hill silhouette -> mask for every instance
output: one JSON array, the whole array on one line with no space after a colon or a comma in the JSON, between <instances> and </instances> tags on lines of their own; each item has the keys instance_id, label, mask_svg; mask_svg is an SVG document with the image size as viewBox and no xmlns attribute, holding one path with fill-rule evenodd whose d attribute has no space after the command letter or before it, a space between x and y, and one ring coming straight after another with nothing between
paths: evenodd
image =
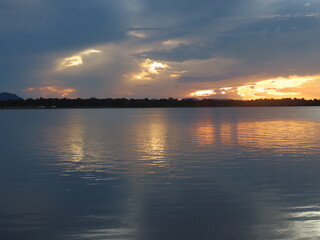
<instances>
[{"instance_id":1,"label":"hill silhouette","mask_svg":"<svg viewBox=\"0 0 320 240\"><path fill-rule=\"evenodd\" d=\"M0 93L0 101L13 100L22 100L22 98L21 98L15 94L12 94L7 92L4 92Z\"/></svg>"}]
</instances>

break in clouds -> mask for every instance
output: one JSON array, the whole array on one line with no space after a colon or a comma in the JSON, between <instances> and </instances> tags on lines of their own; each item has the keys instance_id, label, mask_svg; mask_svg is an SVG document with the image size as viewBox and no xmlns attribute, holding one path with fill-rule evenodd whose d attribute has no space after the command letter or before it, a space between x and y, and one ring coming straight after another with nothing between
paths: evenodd
<instances>
[{"instance_id":1,"label":"break in clouds","mask_svg":"<svg viewBox=\"0 0 320 240\"><path fill-rule=\"evenodd\" d=\"M316 0L271 0L267 1L257 0L198 0L164 1L146 0L91 1L33 0L5 0L0 2L0 48L1 52L0 63L1 75L0 90L18 93L24 97L164 97L202 97L252 99L264 97L273 98L294 97L319 98L317 90L320 85L319 69L320 11L320 1Z\"/></svg>"}]
</instances>

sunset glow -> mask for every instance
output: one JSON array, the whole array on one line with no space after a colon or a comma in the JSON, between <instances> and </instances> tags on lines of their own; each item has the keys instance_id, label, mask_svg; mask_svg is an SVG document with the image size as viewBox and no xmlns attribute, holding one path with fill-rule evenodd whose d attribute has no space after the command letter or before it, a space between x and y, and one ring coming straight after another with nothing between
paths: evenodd
<instances>
[{"instance_id":1,"label":"sunset glow","mask_svg":"<svg viewBox=\"0 0 320 240\"><path fill-rule=\"evenodd\" d=\"M298 97L303 97L303 84L320 79L320 75L306 76L295 76L273 78L252 83L241 86L233 87L228 87L213 89L196 91L191 93L190 96L197 97L210 97L216 95L227 95L231 93L236 93L240 97L245 100L264 98L282 98L287 97L291 98Z\"/></svg>"},{"instance_id":2,"label":"sunset glow","mask_svg":"<svg viewBox=\"0 0 320 240\"><path fill-rule=\"evenodd\" d=\"M70 88L65 88L54 86L46 86L37 88L36 87L24 89L29 92L38 92L39 95L43 97L54 97L58 95L60 97L66 97L70 95L72 93L76 92L76 89Z\"/></svg>"},{"instance_id":3,"label":"sunset glow","mask_svg":"<svg viewBox=\"0 0 320 240\"><path fill-rule=\"evenodd\" d=\"M2 39L2 72L1 91L14 92L22 97L38 98L37 91L28 91L28 96L23 96L26 88L48 86L66 86L77 89L77 97L84 98L96 97L101 98L127 97L127 94L120 95L116 92L130 92L132 98L211 98L222 99L301 98L310 99L319 98L320 79L309 80L319 73L319 30L320 2L316 0L294 0L290 1L278 0L263 1L256 0L233 2L218 0L214 1L202 0L171 1L169 5L164 1L147 0L117 1L75 1L66 6L58 1L22 0L6 0L3 4L7 6L2 8L3 23L0 28ZM54 13L48 20L46 16L47 11L42 9L54 9ZM21 15L18 22L14 13L27 8ZM28 34L23 31L28 28Z\"/></svg>"},{"instance_id":4,"label":"sunset glow","mask_svg":"<svg viewBox=\"0 0 320 240\"><path fill-rule=\"evenodd\" d=\"M281 98L284 97L298 97L303 94L300 92L301 88L301 85L309 81L315 80L320 76L290 76L286 78L282 77L271 79L260 81L253 84L250 84L238 87L238 94L245 99L257 99L263 97Z\"/></svg>"},{"instance_id":5,"label":"sunset glow","mask_svg":"<svg viewBox=\"0 0 320 240\"><path fill-rule=\"evenodd\" d=\"M213 90L199 90L201 91L197 91L190 94L192 96L201 97L205 97L209 96L216 95L216 92Z\"/></svg>"}]
</instances>

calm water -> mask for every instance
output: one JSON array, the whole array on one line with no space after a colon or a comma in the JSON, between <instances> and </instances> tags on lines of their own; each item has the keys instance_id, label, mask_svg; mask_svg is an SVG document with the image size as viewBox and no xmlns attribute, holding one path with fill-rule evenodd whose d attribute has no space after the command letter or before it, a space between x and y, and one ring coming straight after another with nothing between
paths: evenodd
<instances>
[{"instance_id":1,"label":"calm water","mask_svg":"<svg viewBox=\"0 0 320 240\"><path fill-rule=\"evenodd\" d=\"M182 109L103 109L81 110L20 110L0 111L0 240L104 240L108 239L125 240L211 240L320 239L320 107L298 107L280 108L214 108Z\"/></svg>"}]
</instances>

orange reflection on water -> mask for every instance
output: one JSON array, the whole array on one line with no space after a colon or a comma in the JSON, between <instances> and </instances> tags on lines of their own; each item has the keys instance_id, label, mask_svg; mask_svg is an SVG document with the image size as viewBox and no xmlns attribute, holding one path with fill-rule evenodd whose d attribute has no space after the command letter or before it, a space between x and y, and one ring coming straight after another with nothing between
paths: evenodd
<instances>
[{"instance_id":1,"label":"orange reflection on water","mask_svg":"<svg viewBox=\"0 0 320 240\"><path fill-rule=\"evenodd\" d=\"M274 120L274 121L253 121L230 122L215 122L205 121L197 123L195 127L191 129L191 135L194 143L200 146L208 146L214 144L237 144L253 148L268 149L275 151L279 151L286 152L290 151L294 152L302 148L307 149L312 148L312 143L316 143L320 136L317 130L320 126L320 123L309 122L305 121L295 121L291 120L287 121Z\"/></svg>"},{"instance_id":2,"label":"orange reflection on water","mask_svg":"<svg viewBox=\"0 0 320 240\"><path fill-rule=\"evenodd\" d=\"M284 120L279 121L275 120L276 121L267 121L245 122L240 122L237 127L238 129L238 138L239 144L258 148L262 148L271 149L275 151L296 151L302 148L307 149L312 147L312 143L316 143L320 136L316 130L316 129L320 127L320 123L314 123L303 121L282 121Z\"/></svg>"},{"instance_id":3,"label":"orange reflection on water","mask_svg":"<svg viewBox=\"0 0 320 240\"><path fill-rule=\"evenodd\" d=\"M227 123L215 123L207 121L208 122L201 122L196 125L196 127L191 130L191 134L193 137L195 143L200 146L206 146L211 145L215 143L229 144L238 142L237 141L237 139L235 135L236 134L236 130L234 125L235 124L226 122Z\"/></svg>"},{"instance_id":4,"label":"orange reflection on water","mask_svg":"<svg viewBox=\"0 0 320 240\"><path fill-rule=\"evenodd\" d=\"M220 143L226 144L230 144L236 142L234 134L236 134L236 132L234 130L234 124L230 123L224 123L220 125L219 132L219 139Z\"/></svg>"},{"instance_id":5,"label":"orange reflection on water","mask_svg":"<svg viewBox=\"0 0 320 240\"><path fill-rule=\"evenodd\" d=\"M195 142L196 143L201 146L210 145L214 143L215 141L216 134L215 133L215 129L214 125L210 122L205 122L197 125L192 131L193 138Z\"/></svg>"}]
</instances>

